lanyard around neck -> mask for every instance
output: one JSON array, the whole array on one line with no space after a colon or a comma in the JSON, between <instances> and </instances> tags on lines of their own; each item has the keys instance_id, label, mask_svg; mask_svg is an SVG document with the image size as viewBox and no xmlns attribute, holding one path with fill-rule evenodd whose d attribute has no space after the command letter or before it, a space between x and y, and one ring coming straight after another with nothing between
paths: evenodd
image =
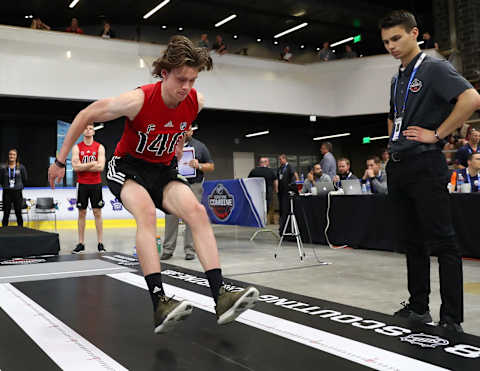
<instances>
[{"instance_id":1,"label":"lanyard around neck","mask_svg":"<svg viewBox=\"0 0 480 371\"><path fill-rule=\"evenodd\" d=\"M410 87L410 86L414 78L419 67L423 61L427 54L423 53L421 55L414 66L413 70L410 76L408 84L406 88L406 91L403 105L401 113L402 116L405 111ZM399 77L397 76L395 80L394 97L394 112L396 117L398 112L397 108L397 104L396 99L397 93L398 81Z\"/></svg>"}]
</instances>

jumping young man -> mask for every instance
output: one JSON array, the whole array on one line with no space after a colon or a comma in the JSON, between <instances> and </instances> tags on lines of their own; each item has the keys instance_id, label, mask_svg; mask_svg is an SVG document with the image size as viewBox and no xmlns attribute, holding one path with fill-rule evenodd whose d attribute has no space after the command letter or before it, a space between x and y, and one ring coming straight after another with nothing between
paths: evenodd
<instances>
[{"instance_id":1,"label":"jumping young man","mask_svg":"<svg viewBox=\"0 0 480 371\"><path fill-rule=\"evenodd\" d=\"M445 138L464 123L480 105L480 96L464 78L458 74L449 62L428 56L421 51L416 41L419 33L414 15L405 11L394 11L381 20L379 26L385 49L396 59L401 61L398 72L391 81L390 113L388 119L389 146L390 158L386 166L388 177L388 194L394 206L397 220L391 222L396 226L401 246L406 250L408 289L410 294L409 303L394 314L419 323L428 323L432 321L429 309L430 279L430 254L438 256L442 305L440 309L440 326L459 332L463 331L461 325L463 318L463 280L461 255L455 239L450 206L450 198L447 188L449 170L442 150Z\"/></svg>"},{"instance_id":2,"label":"jumping young man","mask_svg":"<svg viewBox=\"0 0 480 371\"><path fill-rule=\"evenodd\" d=\"M95 132L93 124L88 124L83 133L83 141L76 145L72 149L72 162L73 170L76 172L78 185L77 192L78 224L78 234L79 238L77 247L71 252L77 254L85 251L85 234L86 216L89 199L94 214L98 245L97 246L99 252L103 253L105 250L103 243L103 229L102 210L104 203L102 193L102 186L101 173L104 169L105 163L105 147L93 139Z\"/></svg>"},{"instance_id":3,"label":"jumping young man","mask_svg":"<svg viewBox=\"0 0 480 371\"><path fill-rule=\"evenodd\" d=\"M162 285L160 262L156 245L156 207L175 215L187 223L191 227L196 252L205 271L216 306L217 324L224 324L232 321L241 313L254 305L260 292L252 286L239 293L228 292L224 288L216 241L205 209L196 198L185 179L177 173L175 154L181 159L186 133L204 105L204 97L193 88L199 72L212 69L212 61L206 48L196 48L188 38L174 35L170 40L163 56L154 62L153 75L161 78L160 82L143 86L114 98L104 99L94 102L76 116L67 134L63 145L54 164L49 167L49 181L51 186L63 177L65 172L64 165L68 152L87 125L94 122L105 122L126 116L124 132L108 165L107 176L109 188L135 218L137 225L136 241L137 251L143 273L145 277L154 308L154 333L166 332L192 312L192 303L167 298Z\"/></svg>"}]
</instances>

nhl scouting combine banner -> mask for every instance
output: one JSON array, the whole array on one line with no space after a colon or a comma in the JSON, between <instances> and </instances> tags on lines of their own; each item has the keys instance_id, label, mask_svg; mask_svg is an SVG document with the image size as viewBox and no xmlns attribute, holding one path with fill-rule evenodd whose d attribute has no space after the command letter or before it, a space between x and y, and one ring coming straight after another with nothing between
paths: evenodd
<instances>
[{"instance_id":1,"label":"nhl scouting combine banner","mask_svg":"<svg viewBox=\"0 0 480 371\"><path fill-rule=\"evenodd\" d=\"M266 214L265 181L263 178L249 178L247 179L224 180L218 181L206 181L203 185L204 190L203 193L202 202L206 209L212 223L232 225L247 226L262 228L265 226Z\"/></svg>"}]
</instances>

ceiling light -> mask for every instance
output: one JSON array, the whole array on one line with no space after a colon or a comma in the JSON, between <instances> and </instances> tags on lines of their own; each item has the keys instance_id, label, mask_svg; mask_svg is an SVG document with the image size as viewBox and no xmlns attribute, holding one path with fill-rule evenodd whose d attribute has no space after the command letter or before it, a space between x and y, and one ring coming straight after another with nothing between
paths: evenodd
<instances>
[{"instance_id":1,"label":"ceiling light","mask_svg":"<svg viewBox=\"0 0 480 371\"><path fill-rule=\"evenodd\" d=\"M66 52L66 56L69 60L71 57L71 51L70 50Z\"/></svg>"},{"instance_id":2,"label":"ceiling light","mask_svg":"<svg viewBox=\"0 0 480 371\"><path fill-rule=\"evenodd\" d=\"M278 41L274 41L274 44L277 45L278 45Z\"/></svg>"},{"instance_id":3,"label":"ceiling light","mask_svg":"<svg viewBox=\"0 0 480 371\"><path fill-rule=\"evenodd\" d=\"M142 57L141 59L140 57L139 62L140 68L145 68L145 63Z\"/></svg>"},{"instance_id":4,"label":"ceiling light","mask_svg":"<svg viewBox=\"0 0 480 371\"><path fill-rule=\"evenodd\" d=\"M163 24L162 29L166 29L167 27L168 26L164 25Z\"/></svg>"},{"instance_id":5,"label":"ceiling light","mask_svg":"<svg viewBox=\"0 0 480 371\"><path fill-rule=\"evenodd\" d=\"M95 132L96 131L104 128L104 124L102 123L100 123L100 124L94 127Z\"/></svg>"},{"instance_id":6,"label":"ceiling light","mask_svg":"<svg viewBox=\"0 0 480 371\"><path fill-rule=\"evenodd\" d=\"M310 122L316 122L317 118L316 115L310 115Z\"/></svg>"},{"instance_id":7,"label":"ceiling light","mask_svg":"<svg viewBox=\"0 0 480 371\"><path fill-rule=\"evenodd\" d=\"M163 2L158 5L150 11L143 16L144 19L148 19L148 18L170 2L170 0L164 0Z\"/></svg>"},{"instance_id":8,"label":"ceiling light","mask_svg":"<svg viewBox=\"0 0 480 371\"><path fill-rule=\"evenodd\" d=\"M239 37L237 35L233 35L233 38L236 39Z\"/></svg>"},{"instance_id":9,"label":"ceiling light","mask_svg":"<svg viewBox=\"0 0 480 371\"><path fill-rule=\"evenodd\" d=\"M183 27L178 27L178 31L183 31Z\"/></svg>"},{"instance_id":10,"label":"ceiling light","mask_svg":"<svg viewBox=\"0 0 480 371\"><path fill-rule=\"evenodd\" d=\"M72 8L76 6L79 1L80 0L74 0L70 3L69 8Z\"/></svg>"},{"instance_id":11,"label":"ceiling light","mask_svg":"<svg viewBox=\"0 0 480 371\"><path fill-rule=\"evenodd\" d=\"M320 51L320 47L317 47L316 50L319 51Z\"/></svg>"},{"instance_id":12,"label":"ceiling light","mask_svg":"<svg viewBox=\"0 0 480 371\"><path fill-rule=\"evenodd\" d=\"M312 138L316 141L320 140L332 138L347 136L351 135L351 133L344 133L340 134L331 135L319 137Z\"/></svg>"},{"instance_id":13,"label":"ceiling light","mask_svg":"<svg viewBox=\"0 0 480 371\"><path fill-rule=\"evenodd\" d=\"M301 24L292 28L286 30L274 36L274 38L278 38L287 34L295 31L302 28L307 26L308 24L309 23L305 22Z\"/></svg>"},{"instance_id":14,"label":"ceiling light","mask_svg":"<svg viewBox=\"0 0 480 371\"><path fill-rule=\"evenodd\" d=\"M249 134L246 134L245 137L253 137L263 135L269 134L269 130L267 130L265 131L257 132Z\"/></svg>"},{"instance_id":15,"label":"ceiling light","mask_svg":"<svg viewBox=\"0 0 480 371\"><path fill-rule=\"evenodd\" d=\"M306 46L302 44L303 45L300 45L301 50L302 49Z\"/></svg>"},{"instance_id":16,"label":"ceiling light","mask_svg":"<svg viewBox=\"0 0 480 371\"><path fill-rule=\"evenodd\" d=\"M370 140L375 140L388 139L391 137L387 136L380 136L378 137L371 137Z\"/></svg>"},{"instance_id":17,"label":"ceiling light","mask_svg":"<svg viewBox=\"0 0 480 371\"><path fill-rule=\"evenodd\" d=\"M33 17L33 15L26 15L25 18L28 19L32 19Z\"/></svg>"},{"instance_id":18,"label":"ceiling light","mask_svg":"<svg viewBox=\"0 0 480 371\"><path fill-rule=\"evenodd\" d=\"M424 44L425 41L421 41L417 42L418 45L420 45Z\"/></svg>"},{"instance_id":19,"label":"ceiling light","mask_svg":"<svg viewBox=\"0 0 480 371\"><path fill-rule=\"evenodd\" d=\"M215 24L215 27L218 27L224 24L237 17L237 15L235 14L233 14L228 17L220 21Z\"/></svg>"},{"instance_id":20,"label":"ceiling light","mask_svg":"<svg viewBox=\"0 0 480 371\"><path fill-rule=\"evenodd\" d=\"M354 40L354 37L350 37L345 39L344 39L340 41L334 43L330 45L330 47L334 47L338 45L342 45L341 44L349 42Z\"/></svg>"},{"instance_id":21,"label":"ceiling light","mask_svg":"<svg viewBox=\"0 0 480 371\"><path fill-rule=\"evenodd\" d=\"M258 39L255 41L260 42L263 40L261 38L256 38Z\"/></svg>"}]
</instances>

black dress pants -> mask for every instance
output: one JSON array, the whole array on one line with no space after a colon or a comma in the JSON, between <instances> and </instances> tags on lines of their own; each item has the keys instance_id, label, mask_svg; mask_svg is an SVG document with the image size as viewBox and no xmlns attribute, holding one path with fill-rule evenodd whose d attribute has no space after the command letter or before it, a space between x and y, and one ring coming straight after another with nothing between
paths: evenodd
<instances>
[{"instance_id":1,"label":"black dress pants","mask_svg":"<svg viewBox=\"0 0 480 371\"><path fill-rule=\"evenodd\" d=\"M22 190L13 190L4 188L2 196L3 208L3 212L2 226L4 227L8 226L8 223L11 210L12 203L13 203L17 221L18 226L23 227L23 221L22 214L21 210L23 202Z\"/></svg>"},{"instance_id":2,"label":"black dress pants","mask_svg":"<svg viewBox=\"0 0 480 371\"><path fill-rule=\"evenodd\" d=\"M288 215L290 211L290 207L288 194L288 190L279 190L278 194L279 206L279 232L280 236L283 232L283 229ZM290 232L289 228L286 232Z\"/></svg>"},{"instance_id":3,"label":"black dress pants","mask_svg":"<svg viewBox=\"0 0 480 371\"><path fill-rule=\"evenodd\" d=\"M419 313L423 313L429 309L430 279L430 255L438 256L441 300L440 319L448 316L457 323L463 322L463 279L461 255L456 242L452 219L450 204L450 196L447 189L448 179L448 169L444 155L439 151L434 150L405 158L398 162L390 160L387 165L388 186L389 198L393 204L393 209L396 216L393 221L400 245L406 252L407 262L409 301L412 310Z\"/></svg>"}]
</instances>

